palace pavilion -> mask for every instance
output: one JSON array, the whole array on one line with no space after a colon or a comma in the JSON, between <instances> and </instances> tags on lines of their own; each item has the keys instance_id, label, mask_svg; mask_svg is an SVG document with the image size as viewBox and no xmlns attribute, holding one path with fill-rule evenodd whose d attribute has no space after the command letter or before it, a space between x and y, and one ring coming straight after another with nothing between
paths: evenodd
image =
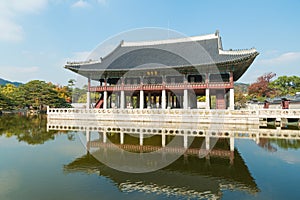
<instances>
[{"instance_id":1,"label":"palace pavilion","mask_svg":"<svg viewBox=\"0 0 300 200\"><path fill-rule=\"evenodd\" d=\"M92 60L81 62L68 62L64 67L87 78L88 79L87 108L104 109L115 108L124 109L128 108L139 109L170 109L174 108L191 109L234 109L234 82L238 80L246 71L259 53L253 48L245 50L223 50L221 38L218 31L212 34L191 37L170 39L157 41L151 41L131 42L121 41L119 45L110 53L104 57L100 57L99 60ZM98 99L92 104L90 92L92 92L100 94ZM99 82L96 86L91 86L91 80Z\"/></svg>"}]
</instances>

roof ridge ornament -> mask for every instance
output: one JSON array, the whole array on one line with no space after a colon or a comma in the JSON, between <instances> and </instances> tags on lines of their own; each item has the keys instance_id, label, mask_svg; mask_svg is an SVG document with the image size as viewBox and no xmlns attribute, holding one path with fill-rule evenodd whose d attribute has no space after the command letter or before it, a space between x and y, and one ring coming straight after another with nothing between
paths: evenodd
<instances>
[{"instance_id":1,"label":"roof ridge ornament","mask_svg":"<svg viewBox=\"0 0 300 200\"><path fill-rule=\"evenodd\" d=\"M217 29L215 33L216 34L214 35L219 37L219 30Z\"/></svg>"}]
</instances>

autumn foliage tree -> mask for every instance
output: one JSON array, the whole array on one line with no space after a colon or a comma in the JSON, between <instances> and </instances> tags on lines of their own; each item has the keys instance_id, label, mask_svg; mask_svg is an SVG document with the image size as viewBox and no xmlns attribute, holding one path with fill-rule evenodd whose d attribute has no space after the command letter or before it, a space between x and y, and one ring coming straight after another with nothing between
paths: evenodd
<instances>
[{"instance_id":1,"label":"autumn foliage tree","mask_svg":"<svg viewBox=\"0 0 300 200\"><path fill-rule=\"evenodd\" d=\"M276 94L276 90L275 90L271 87L270 86L271 79L276 76L276 74L271 72L258 77L256 82L251 84L248 89L248 94L253 98L259 98L274 97Z\"/></svg>"}]
</instances>

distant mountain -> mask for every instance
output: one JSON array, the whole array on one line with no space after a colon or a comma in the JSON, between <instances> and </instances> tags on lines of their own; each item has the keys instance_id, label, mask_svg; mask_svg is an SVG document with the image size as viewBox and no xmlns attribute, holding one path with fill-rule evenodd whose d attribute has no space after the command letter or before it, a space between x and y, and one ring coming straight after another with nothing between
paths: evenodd
<instances>
[{"instance_id":1,"label":"distant mountain","mask_svg":"<svg viewBox=\"0 0 300 200\"><path fill-rule=\"evenodd\" d=\"M243 93L247 93L248 92L248 88L250 85L251 84L239 83L241 82L238 82L234 83L234 85L235 89L241 91Z\"/></svg>"},{"instance_id":2,"label":"distant mountain","mask_svg":"<svg viewBox=\"0 0 300 200\"><path fill-rule=\"evenodd\" d=\"M10 84L14 84L12 85L18 86L24 83L17 82L13 82L0 78L0 85L5 85L9 83Z\"/></svg>"}]
</instances>

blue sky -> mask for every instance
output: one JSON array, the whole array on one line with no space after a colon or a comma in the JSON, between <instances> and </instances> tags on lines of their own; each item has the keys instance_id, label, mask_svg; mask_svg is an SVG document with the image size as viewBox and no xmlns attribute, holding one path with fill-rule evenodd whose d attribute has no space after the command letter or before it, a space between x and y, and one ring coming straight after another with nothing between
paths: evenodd
<instances>
[{"instance_id":1,"label":"blue sky","mask_svg":"<svg viewBox=\"0 0 300 200\"><path fill-rule=\"evenodd\" d=\"M254 47L261 53L250 68L239 81L250 83L255 81L258 76L268 72L275 72L277 76L286 75L300 75L300 11L300 1L295 0L285 1L274 0L228 1L217 0L213 1L200 0L198 1L154 0L149 1L137 0L28 0L0 0L0 77L8 80L26 82L30 80L38 79L60 84L66 84L69 79L78 77L73 73L68 71L63 68L66 61L78 60L83 59L100 43L112 36L131 29L147 27L154 27L169 28L189 36L208 34L213 33L218 29L221 35L224 49L244 49Z\"/></svg>"}]
</instances>

